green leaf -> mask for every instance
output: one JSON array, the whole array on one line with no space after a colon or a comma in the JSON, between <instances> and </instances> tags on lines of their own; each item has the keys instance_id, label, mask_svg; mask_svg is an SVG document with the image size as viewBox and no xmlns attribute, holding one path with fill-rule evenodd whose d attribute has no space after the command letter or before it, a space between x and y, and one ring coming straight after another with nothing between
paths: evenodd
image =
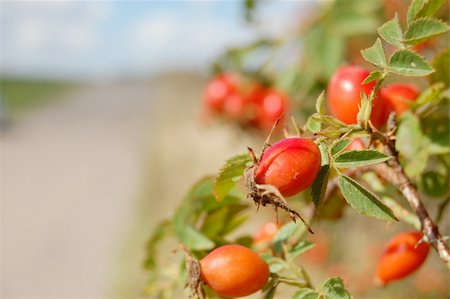
<instances>
[{"instance_id":1,"label":"green leaf","mask_svg":"<svg viewBox=\"0 0 450 299\"><path fill-rule=\"evenodd\" d=\"M443 50L432 60L432 65L435 70L435 71L432 75L431 73L430 79L432 83L440 82L444 83L446 87L450 87L450 67L449 69L450 61L450 48L447 48Z\"/></svg>"},{"instance_id":2,"label":"green leaf","mask_svg":"<svg viewBox=\"0 0 450 299\"><path fill-rule=\"evenodd\" d=\"M291 260L293 260L299 256L315 246L315 244L311 242L307 241L302 241L296 245L292 250L290 250L288 254L289 254Z\"/></svg>"},{"instance_id":3,"label":"green leaf","mask_svg":"<svg viewBox=\"0 0 450 299\"><path fill-rule=\"evenodd\" d=\"M245 215L239 216L238 214L245 210L249 206L245 205L228 205L220 208L216 210L211 213L208 213L202 225L201 232L206 236L210 238L214 238L215 236L219 236L223 237L235 229L248 219Z\"/></svg>"},{"instance_id":4,"label":"green leaf","mask_svg":"<svg viewBox=\"0 0 450 299\"><path fill-rule=\"evenodd\" d=\"M349 204L357 211L361 214L367 216L371 216L381 220L397 220L393 212L387 206L383 204L377 196L358 183L354 180L347 176L341 175L338 179L338 183L344 197Z\"/></svg>"},{"instance_id":5,"label":"green leaf","mask_svg":"<svg viewBox=\"0 0 450 299\"><path fill-rule=\"evenodd\" d=\"M292 299L319 299L321 294L312 289L308 288L300 288L293 294Z\"/></svg>"},{"instance_id":6,"label":"green leaf","mask_svg":"<svg viewBox=\"0 0 450 299\"><path fill-rule=\"evenodd\" d=\"M438 198L447 195L449 192L449 178L448 174L443 174L433 171L427 171L421 175L420 188L423 192L430 196Z\"/></svg>"},{"instance_id":7,"label":"green leaf","mask_svg":"<svg viewBox=\"0 0 450 299\"><path fill-rule=\"evenodd\" d=\"M249 216L245 215L237 215L232 218L233 219L228 220L225 226L222 231L222 236L224 236L232 232L243 224L248 220Z\"/></svg>"},{"instance_id":8,"label":"green leaf","mask_svg":"<svg viewBox=\"0 0 450 299\"><path fill-rule=\"evenodd\" d=\"M320 170L316 178L311 187L311 194L313 202L316 208L318 207L320 203L323 199L325 195L326 190L328 181L329 169L329 165L323 165Z\"/></svg>"},{"instance_id":9,"label":"green leaf","mask_svg":"<svg viewBox=\"0 0 450 299\"><path fill-rule=\"evenodd\" d=\"M359 150L357 151L351 151L342 153L335 158L334 163L335 166L341 168L345 168L358 167L376 164L384 162L390 159L390 157L378 151L374 150Z\"/></svg>"},{"instance_id":10,"label":"green leaf","mask_svg":"<svg viewBox=\"0 0 450 299\"><path fill-rule=\"evenodd\" d=\"M291 237L300 229L304 230L304 226L294 222L289 222L289 223L280 228L277 233L273 239L274 248L277 254L280 254L282 251L282 244L286 242Z\"/></svg>"},{"instance_id":11,"label":"green leaf","mask_svg":"<svg viewBox=\"0 0 450 299\"><path fill-rule=\"evenodd\" d=\"M318 146L321 154L321 166L329 164L329 158L328 154L327 145L325 142L320 142Z\"/></svg>"},{"instance_id":12,"label":"green leaf","mask_svg":"<svg viewBox=\"0 0 450 299\"><path fill-rule=\"evenodd\" d=\"M372 47L362 50L361 51L363 58L374 65L384 68L388 67L387 66L387 63L383 48L381 42L381 41L378 37L375 43Z\"/></svg>"},{"instance_id":13,"label":"green leaf","mask_svg":"<svg viewBox=\"0 0 450 299\"><path fill-rule=\"evenodd\" d=\"M362 84L366 84L370 83L374 81L380 80L384 76L382 72L378 70L377 70L370 72L369 76L366 77L362 83Z\"/></svg>"},{"instance_id":14,"label":"green leaf","mask_svg":"<svg viewBox=\"0 0 450 299\"><path fill-rule=\"evenodd\" d=\"M408 44L413 45L429 40L437 36L446 32L450 29L448 25L443 22L439 20L428 18L420 18L411 23L406 32L405 35L404 43Z\"/></svg>"},{"instance_id":15,"label":"green leaf","mask_svg":"<svg viewBox=\"0 0 450 299\"><path fill-rule=\"evenodd\" d=\"M422 142L423 138L423 134L421 130L420 122L417 116L409 112L405 112L402 116L402 118L397 130L396 139L396 148L399 153L403 156L407 158L414 158L414 157L420 149Z\"/></svg>"},{"instance_id":16,"label":"green leaf","mask_svg":"<svg viewBox=\"0 0 450 299\"><path fill-rule=\"evenodd\" d=\"M321 121L313 116L312 116L308 118L307 122L306 126L307 125L308 130L312 132L313 133L317 133L321 131Z\"/></svg>"},{"instance_id":17,"label":"green leaf","mask_svg":"<svg viewBox=\"0 0 450 299\"><path fill-rule=\"evenodd\" d=\"M186 226L181 229L177 229L176 232L178 238L180 242L184 244L189 250L208 250L214 248L214 242L209 239L204 235L197 230L190 226Z\"/></svg>"},{"instance_id":18,"label":"green leaf","mask_svg":"<svg viewBox=\"0 0 450 299\"><path fill-rule=\"evenodd\" d=\"M248 154L242 154L233 157L226 161L225 165L223 166L215 180L213 188L213 193L217 201L221 201L230 191L237 183L241 178L243 174L245 169L249 166L250 159Z\"/></svg>"},{"instance_id":19,"label":"green leaf","mask_svg":"<svg viewBox=\"0 0 450 299\"><path fill-rule=\"evenodd\" d=\"M325 296L323 297L326 299L351 299L352 297L348 291L346 290L343 282L341 278L337 277L335 277L327 280L323 285L321 289Z\"/></svg>"},{"instance_id":20,"label":"green leaf","mask_svg":"<svg viewBox=\"0 0 450 299\"><path fill-rule=\"evenodd\" d=\"M317 113L320 114L325 114L326 109L325 106L325 93L323 90L322 92L318 97L316 101L316 105L315 105Z\"/></svg>"},{"instance_id":21,"label":"green leaf","mask_svg":"<svg viewBox=\"0 0 450 299\"><path fill-rule=\"evenodd\" d=\"M426 138L428 147L427 148L429 154L446 154L450 153L450 118L449 120L450 110L448 106L446 107L439 107L443 114L439 115L438 116L436 112L432 117L423 118L421 122L422 126L423 134Z\"/></svg>"},{"instance_id":22,"label":"green leaf","mask_svg":"<svg viewBox=\"0 0 450 299\"><path fill-rule=\"evenodd\" d=\"M279 283L279 277L274 275L275 276L272 276L267 284L266 284L262 290L262 291L264 294L264 299L272 299L274 298L276 289Z\"/></svg>"},{"instance_id":23,"label":"green leaf","mask_svg":"<svg viewBox=\"0 0 450 299\"><path fill-rule=\"evenodd\" d=\"M413 159L410 159L404 163L403 162L405 172L408 177L413 178L418 178L422 173L425 169L428 161L429 153L426 145L425 145L423 146L422 146Z\"/></svg>"},{"instance_id":24,"label":"green leaf","mask_svg":"<svg viewBox=\"0 0 450 299\"><path fill-rule=\"evenodd\" d=\"M381 37L387 42L399 48L403 48L404 46L402 42L403 38L403 35L397 15L395 15L395 17L391 20L385 23L380 27L378 28L378 32Z\"/></svg>"},{"instance_id":25,"label":"green leaf","mask_svg":"<svg viewBox=\"0 0 450 299\"><path fill-rule=\"evenodd\" d=\"M438 82L428 87L421 92L415 101L416 102L410 103L414 110L415 110L420 107L427 104L432 103L437 103L442 99L441 94L444 88L444 84L442 82Z\"/></svg>"},{"instance_id":26,"label":"green leaf","mask_svg":"<svg viewBox=\"0 0 450 299\"><path fill-rule=\"evenodd\" d=\"M321 122L324 124L336 127L342 127L346 128L347 126L347 124L336 118L332 116L328 115L319 115Z\"/></svg>"},{"instance_id":27,"label":"green leaf","mask_svg":"<svg viewBox=\"0 0 450 299\"><path fill-rule=\"evenodd\" d=\"M343 151L351 144L352 140L350 139L341 139L333 143L331 150L332 157L333 156L335 156Z\"/></svg>"},{"instance_id":28,"label":"green leaf","mask_svg":"<svg viewBox=\"0 0 450 299\"><path fill-rule=\"evenodd\" d=\"M270 273L278 273L284 270L286 267L285 263L281 262L283 261L275 260L275 259L268 263L269 267Z\"/></svg>"},{"instance_id":29,"label":"green leaf","mask_svg":"<svg viewBox=\"0 0 450 299\"><path fill-rule=\"evenodd\" d=\"M425 59L416 53L407 49L399 50L394 52L390 58L390 63L389 70L394 73L404 76L418 77L425 76L430 74L434 71Z\"/></svg>"},{"instance_id":30,"label":"green leaf","mask_svg":"<svg viewBox=\"0 0 450 299\"><path fill-rule=\"evenodd\" d=\"M153 270L157 264L158 249L159 245L163 239L173 234L173 228L171 223L168 219L160 222L156 225L154 230L149 240L146 245L146 256L144 264L145 269L149 270Z\"/></svg>"},{"instance_id":31,"label":"green leaf","mask_svg":"<svg viewBox=\"0 0 450 299\"><path fill-rule=\"evenodd\" d=\"M422 6L419 10L415 15L415 18L430 16L431 16L436 12L440 9L439 8L448 0L425 0L427 1L422 1L424 2Z\"/></svg>"},{"instance_id":32,"label":"green leaf","mask_svg":"<svg viewBox=\"0 0 450 299\"><path fill-rule=\"evenodd\" d=\"M220 233L220 232L223 228L228 214L228 208L224 207L226 208L216 210L208 215L203 223L201 231L207 237L211 238Z\"/></svg>"},{"instance_id":33,"label":"green leaf","mask_svg":"<svg viewBox=\"0 0 450 299\"><path fill-rule=\"evenodd\" d=\"M415 18L416 18L420 11L424 9L425 3L431 1L429 0L412 0L407 13L407 21L408 25L412 22L413 22Z\"/></svg>"},{"instance_id":34,"label":"green leaf","mask_svg":"<svg viewBox=\"0 0 450 299\"><path fill-rule=\"evenodd\" d=\"M415 177L420 175L424 169L425 169L429 153L428 152L428 143L422 131L420 121L418 117L410 112L405 112L402 116L398 128L396 136L396 148L399 152L402 163L408 176Z\"/></svg>"}]
</instances>

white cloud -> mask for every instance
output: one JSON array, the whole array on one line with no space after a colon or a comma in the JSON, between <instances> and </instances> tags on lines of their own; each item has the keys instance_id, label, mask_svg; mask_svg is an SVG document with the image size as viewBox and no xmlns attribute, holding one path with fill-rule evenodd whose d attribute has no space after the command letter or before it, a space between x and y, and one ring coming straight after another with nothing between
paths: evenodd
<instances>
[{"instance_id":1,"label":"white cloud","mask_svg":"<svg viewBox=\"0 0 450 299\"><path fill-rule=\"evenodd\" d=\"M36 74L48 72L60 74L71 70L82 71L84 56L97 48L97 43L99 39L99 31L102 25L112 13L112 5L107 2L57 1L35 2L2 2L0 11L2 26L0 52L1 56L0 65L2 71L11 74Z\"/></svg>"},{"instance_id":2,"label":"white cloud","mask_svg":"<svg viewBox=\"0 0 450 299\"><path fill-rule=\"evenodd\" d=\"M115 74L120 76L128 72L156 72L164 69L185 68L206 69L209 63L227 47L234 46L253 40L255 35L253 30L241 22L241 3L236 1L207 2L195 1L182 4L178 2L171 3L162 1L148 2L131 2L125 5L120 2L54 1L42 2L0 2L1 41L0 46L0 70L9 73L40 74L44 73L60 75L81 76ZM264 32L283 31L292 14L292 8L297 5L282 4L283 10L275 5L262 5L262 19L265 20ZM290 6L291 14L286 14Z\"/></svg>"},{"instance_id":3,"label":"white cloud","mask_svg":"<svg viewBox=\"0 0 450 299\"><path fill-rule=\"evenodd\" d=\"M43 20L35 19L30 18L16 23L13 34L16 38L16 41L19 47L23 47L31 49L36 49L44 45L49 36L49 29L47 25Z\"/></svg>"}]
</instances>

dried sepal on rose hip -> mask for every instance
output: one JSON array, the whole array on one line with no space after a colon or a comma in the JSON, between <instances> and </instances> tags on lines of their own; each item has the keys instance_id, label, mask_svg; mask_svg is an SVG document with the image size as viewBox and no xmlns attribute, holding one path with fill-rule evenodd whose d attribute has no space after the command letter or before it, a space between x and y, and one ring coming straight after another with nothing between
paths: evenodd
<instances>
[{"instance_id":1,"label":"dried sepal on rose hip","mask_svg":"<svg viewBox=\"0 0 450 299\"><path fill-rule=\"evenodd\" d=\"M220 296L229 297L242 297L250 295L262 289L267 283L270 275L269 266L257 253L241 245L225 245L215 249L199 261L195 260L188 252L186 256L186 261L189 271L189 279L188 286L191 291L191 298L205 298L205 294L201 284L205 284Z\"/></svg>"},{"instance_id":2,"label":"dried sepal on rose hip","mask_svg":"<svg viewBox=\"0 0 450 299\"><path fill-rule=\"evenodd\" d=\"M300 219L311 233L313 233L309 226L299 213L290 208L284 197L296 195L311 186L317 176L321 166L321 156L319 148L313 141L303 138L288 138L278 142L273 145L266 151L263 149L260 160L256 159L254 152L249 148L250 154L253 160L254 164L245 170L245 174L247 194L248 198L254 201L257 206L261 205L263 206L270 205L274 206L276 210L280 208L288 212L292 220Z\"/></svg>"},{"instance_id":3,"label":"dried sepal on rose hip","mask_svg":"<svg viewBox=\"0 0 450 299\"><path fill-rule=\"evenodd\" d=\"M377 270L375 280L376 285L383 286L392 281L401 279L415 272L425 261L431 245L423 241L423 233L416 231L408 232L400 233L390 240L386 246L383 254L377 266Z\"/></svg>"}]
</instances>

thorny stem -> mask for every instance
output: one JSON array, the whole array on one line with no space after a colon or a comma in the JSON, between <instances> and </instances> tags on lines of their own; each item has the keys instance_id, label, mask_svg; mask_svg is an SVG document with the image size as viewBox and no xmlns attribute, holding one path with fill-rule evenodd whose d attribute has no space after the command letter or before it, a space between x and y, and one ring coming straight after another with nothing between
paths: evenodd
<instances>
[{"instance_id":1,"label":"thorny stem","mask_svg":"<svg viewBox=\"0 0 450 299\"><path fill-rule=\"evenodd\" d=\"M428 241L436 251L441 259L442 259L450 270L450 250L445 240L441 235L438 227L431 218L426 208L421 200L417 189L407 176L399 161L399 156L395 146L395 138L393 135L397 127L394 114L390 115L387 128L388 132L386 135L377 130L369 121L372 138L379 140L384 146L386 153L392 157L386 164L381 164L363 167L356 169L347 170L345 174L349 176L357 176L363 172L372 170L380 177L389 182L397 188L408 202L414 212L419 218L421 229ZM338 181L334 179L329 182L326 190L325 199L335 193L338 188Z\"/></svg>"},{"instance_id":2,"label":"thorny stem","mask_svg":"<svg viewBox=\"0 0 450 299\"><path fill-rule=\"evenodd\" d=\"M371 126L373 136L383 143L386 153L392 157L386 164L377 165L373 168L380 177L382 177L396 186L408 202L415 213L418 216L421 223L421 228L428 241L436 251L441 259L445 262L448 268L450 268L450 249L440 234L438 226L434 223L421 200L416 188L405 173L403 168L400 163L398 153L395 147L395 138L392 136L396 129L395 113L392 113L389 118L387 129L389 133L386 135L382 134Z\"/></svg>"}]
</instances>

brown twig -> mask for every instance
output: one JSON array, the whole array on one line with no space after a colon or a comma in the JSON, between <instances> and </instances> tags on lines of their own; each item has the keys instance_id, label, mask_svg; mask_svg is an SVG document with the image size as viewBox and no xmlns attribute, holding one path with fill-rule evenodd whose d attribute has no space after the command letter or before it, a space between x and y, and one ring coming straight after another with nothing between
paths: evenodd
<instances>
[{"instance_id":1,"label":"brown twig","mask_svg":"<svg viewBox=\"0 0 450 299\"><path fill-rule=\"evenodd\" d=\"M379 131L370 123L373 139L379 140L384 146L386 153L393 158L385 163L354 169L347 170L346 175L351 176L357 176L361 173L367 171L373 171L381 178L395 186L402 194L408 202L420 221L422 231L441 259L446 263L448 268L450 268L450 250L444 239L441 235L438 227L433 221L421 200L416 188L407 176L399 161L398 153L395 147L395 137L394 135L396 128L395 114L392 114L389 119L388 126L388 133L385 135ZM326 190L325 199L335 193L338 188L337 178L329 182Z\"/></svg>"},{"instance_id":2,"label":"brown twig","mask_svg":"<svg viewBox=\"0 0 450 299\"><path fill-rule=\"evenodd\" d=\"M372 167L373 170L381 177L395 185L408 202L415 213L419 218L423 234L425 235L429 242L437 252L439 256L447 265L450 269L450 249L441 235L438 227L433 221L421 200L416 188L407 176L399 161L398 153L395 147L395 141L394 134L396 127L395 114L391 114L388 123L388 133L385 135L372 127L373 136L383 143L386 154L392 157L386 164L379 164Z\"/></svg>"}]
</instances>

